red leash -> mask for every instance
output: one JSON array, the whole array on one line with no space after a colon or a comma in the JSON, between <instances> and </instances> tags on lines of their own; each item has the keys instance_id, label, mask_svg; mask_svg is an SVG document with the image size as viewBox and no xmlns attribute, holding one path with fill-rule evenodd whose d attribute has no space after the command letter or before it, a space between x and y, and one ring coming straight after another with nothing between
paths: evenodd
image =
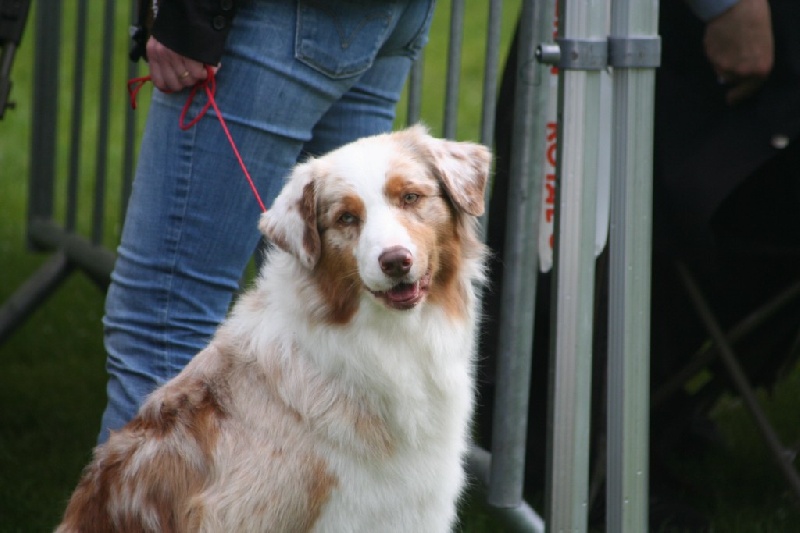
<instances>
[{"instance_id":1,"label":"red leash","mask_svg":"<svg viewBox=\"0 0 800 533\"><path fill-rule=\"evenodd\" d=\"M216 84L214 70L206 65L207 78L196 83L192 88L182 110L179 121L179 127L184 131L190 129L205 115L209 108L213 107L222 128L229 142L241 168L260 207L262 212L266 212L266 208L250 175L235 143L215 99ZM207 102L194 118L186 125L186 116L199 88L204 89L207 97ZM150 75L132 79L128 81L128 90L132 108L136 110L136 98L139 92L146 82L151 81Z\"/></svg>"}]
</instances>

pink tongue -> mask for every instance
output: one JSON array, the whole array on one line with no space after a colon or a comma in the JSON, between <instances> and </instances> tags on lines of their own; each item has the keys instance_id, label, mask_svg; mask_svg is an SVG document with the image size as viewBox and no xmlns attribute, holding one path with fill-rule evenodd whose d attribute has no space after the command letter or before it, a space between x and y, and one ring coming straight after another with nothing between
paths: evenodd
<instances>
[{"instance_id":1,"label":"pink tongue","mask_svg":"<svg viewBox=\"0 0 800 533\"><path fill-rule=\"evenodd\" d=\"M418 294L418 284L409 284L403 283L394 287L386 293L390 300L400 302L412 299Z\"/></svg>"}]
</instances>

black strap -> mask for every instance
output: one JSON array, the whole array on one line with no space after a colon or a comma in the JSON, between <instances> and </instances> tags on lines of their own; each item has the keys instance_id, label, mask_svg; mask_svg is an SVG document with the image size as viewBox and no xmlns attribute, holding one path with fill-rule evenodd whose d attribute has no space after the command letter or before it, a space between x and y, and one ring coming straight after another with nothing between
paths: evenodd
<instances>
[{"instance_id":1,"label":"black strap","mask_svg":"<svg viewBox=\"0 0 800 533\"><path fill-rule=\"evenodd\" d=\"M154 18L152 6L152 0L138 0L138 18L137 22L131 29L132 44L129 54L130 59L135 62L141 59L147 60L146 51L146 45L149 38Z\"/></svg>"}]
</instances>

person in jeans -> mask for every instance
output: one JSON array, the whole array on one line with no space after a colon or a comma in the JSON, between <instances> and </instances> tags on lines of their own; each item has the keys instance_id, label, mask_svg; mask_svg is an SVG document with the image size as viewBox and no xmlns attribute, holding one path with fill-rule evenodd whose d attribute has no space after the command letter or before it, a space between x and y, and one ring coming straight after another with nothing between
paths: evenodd
<instances>
[{"instance_id":1,"label":"person in jeans","mask_svg":"<svg viewBox=\"0 0 800 533\"><path fill-rule=\"evenodd\" d=\"M160 0L148 10L149 37L138 34L139 43L145 47L152 80L157 89L153 93L116 262L106 300L104 330L108 374L107 401L99 437L101 443L132 418L146 395L176 374L208 342L227 311L245 268L261 240L257 225L260 208L213 111L185 132L177 126L190 87L206 78L208 65L216 75L216 101L267 208L294 164L305 156L323 153L361 137L386 132L392 128L395 108L412 62L426 42L435 0ZM188 116L195 116L204 104L202 95L193 100Z\"/></svg>"}]
</instances>

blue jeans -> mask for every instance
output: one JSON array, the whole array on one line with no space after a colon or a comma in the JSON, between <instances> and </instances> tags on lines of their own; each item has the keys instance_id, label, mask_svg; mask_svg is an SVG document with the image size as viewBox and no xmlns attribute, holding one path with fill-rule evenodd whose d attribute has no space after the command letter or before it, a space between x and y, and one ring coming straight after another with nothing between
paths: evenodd
<instances>
[{"instance_id":1,"label":"blue jeans","mask_svg":"<svg viewBox=\"0 0 800 533\"><path fill-rule=\"evenodd\" d=\"M190 130L181 132L177 122L188 93L167 94L155 91L142 141L137 170L106 303L104 326L108 375L108 404L103 416L99 443L132 418L147 394L179 372L194 355L206 345L225 316L245 268L260 240L257 224L260 210L213 111ZM295 162L306 154L321 154L357 138L391 130L396 105L412 61L426 41L435 0L292 0L249 0L239 7L217 77L216 99L234 139L267 207L274 199ZM197 96L191 116L202 106L204 97Z\"/></svg>"}]
</instances>

